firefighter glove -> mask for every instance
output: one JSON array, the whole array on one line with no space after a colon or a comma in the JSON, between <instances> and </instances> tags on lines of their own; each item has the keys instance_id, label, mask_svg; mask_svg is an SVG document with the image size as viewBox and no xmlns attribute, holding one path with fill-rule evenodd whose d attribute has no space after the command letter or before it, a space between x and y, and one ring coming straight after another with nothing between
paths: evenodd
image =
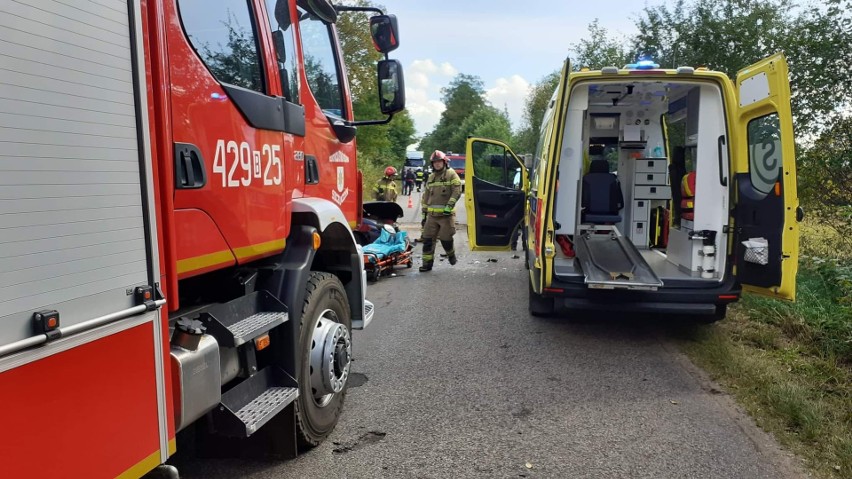
<instances>
[{"instance_id":1,"label":"firefighter glove","mask_svg":"<svg viewBox=\"0 0 852 479\"><path fill-rule=\"evenodd\" d=\"M451 215L453 212L453 206L448 205L444 207L443 213L446 215Z\"/></svg>"}]
</instances>

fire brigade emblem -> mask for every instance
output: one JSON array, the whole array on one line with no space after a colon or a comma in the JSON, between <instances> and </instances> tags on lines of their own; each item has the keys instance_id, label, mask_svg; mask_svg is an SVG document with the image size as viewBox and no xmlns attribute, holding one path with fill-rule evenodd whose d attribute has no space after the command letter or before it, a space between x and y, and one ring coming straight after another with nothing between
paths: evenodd
<instances>
[{"instance_id":1,"label":"fire brigade emblem","mask_svg":"<svg viewBox=\"0 0 852 479\"><path fill-rule=\"evenodd\" d=\"M340 166L337 169L337 191L332 191L331 196L333 201L340 205L344 202L348 195L349 189L345 187L345 172L344 167Z\"/></svg>"},{"instance_id":2,"label":"fire brigade emblem","mask_svg":"<svg viewBox=\"0 0 852 479\"><path fill-rule=\"evenodd\" d=\"M340 193L341 192L343 191L345 182L345 178L344 167L337 167L337 189Z\"/></svg>"},{"instance_id":3,"label":"fire brigade emblem","mask_svg":"<svg viewBox=\"0 0 852 479\"><path fill-rule=\"evenodd\" d=\"M340 151L338 151L329 156L329 161L332 163L349 163L349 159L347 155Z\"/></svg>"}]
</instances>

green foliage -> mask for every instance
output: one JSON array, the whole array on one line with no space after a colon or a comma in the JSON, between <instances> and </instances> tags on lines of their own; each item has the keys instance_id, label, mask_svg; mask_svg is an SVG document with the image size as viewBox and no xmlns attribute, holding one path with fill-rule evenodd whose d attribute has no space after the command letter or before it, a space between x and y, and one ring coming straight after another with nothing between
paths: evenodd
<instances>
[{"instance_id":1,"label":"green foliage","mask_svg":"<svg viewBox=\"0 0 852 479\"><path fill-rule=\"evenodd\" d=\"M233 13L229 12L228 20L222 22L228 31L228 40L226 45L219 44L212 46L208 43L199 44L200 53L206 64L213 74L219 81L255 90L260 90L262 83L254 37L252 32L242 27Z\"/></svg>"},{"instance_id":2,"label":"green foliage","mask_svg":"<svg viewBox=\"0 0 852 479\"><path fill-rule=\"evenodd\" d=\"M600 69L606 66L615 66L620 68L626 64L631 63L630 53L624 42L611 38L607 30L599 25L599 20L595 19L588 25L588 35L577 43L571 45L571 50L575 52L572 62L573 69L578 70L584 66L594 70Z\"/></svg>"},{"instance_id":3,"label":"green foliage","mask_svg":"<svg viewBox=\"0 0 852 479\"><path fill-rule=\"evenodd\" d=\"M639 33L633 40L634 57L641 53L650 54L662 67L673 68L683 65L702 65L734 76L739 69L780 50L782 41L788 34L790 12L793 6L791 0L703 0L689 3L679 0L671 7L664 5L646 8L637 22Z\"/></svg>"},{"instance_id":4,"label":"green foliage","mask_svg":"<svg viewBox=\"0 0 852 479\"><path fill-rule=\"evenodd\" d=\"M852 267L833 260L806 257L802 259L797 280L797 302L791 303L762 297L746 296L743 301L745 312L751 320L777 326L789 340L793 340L814 355L852 365L852 303L849 299L852 294Z\"/></svg>"},{"instance_id":5,"label":"green foliage","mask_svg":"<svg viewBox=\"0 0 852 479\"><path fill-rule=\"evenodd\" d=\"M460 124L470 113L485 105L484 94L484 85L482 81L478 76L463 74L458 74L448 85L441 90L442 96L442 100L446 107L446 109L442 114L441 120L449 124Z\"/></svg>"},{"instance_id":6,"label":"green foliage","mask_svg":"<svg viewBox=\"0 0 852 479\"><path fill-rule=\"evenodd\" d=\"M510 156L505 148L488 143L474 142L472 146L472 155L474 171L476 172L476 177L487 182L503 186L513 186L515 174L518 170L519 166L516 160Z\"/></svg>"},{"instance_id":7,"label":"green foliage","mask_svg":"<svg viewBox=\"0 0 852 479\"><path fill-rule=\"evenodd\" d=\"M485 90L482 81L479 77L465 74L459 74L451 81L449 85L441 90L443 102L446 108L435 128L424 136L420 143L420 149L427 153L436 150L460 152L464 151L466 136L460 137L457 133L468 116L486 106L486 101L484 97Z\"/></svg>"},{"instance_id":8,"label":"green foliage","mask_svg":"<svg viewBox=\"0 0 852 479\"><path fill-rule=\"evenodd\" d=\"M379 106L376 64L384 56L375 50L369 31L369 15L364 12L341 12L336 25L342 48L352 97L354 118L359 120L383 119ZM404 111L395 115L389 124L358 127L357 146L360 168L363 174L364 191L368 192L380 177L386 166L401 164L408 145L414 142L415 129L413 121L408 112ZM348 5L382 7L367 0L346 1Z\"/></svg>"},{"instance_id":9,"label":"green foliage","mask_svg":"<svg viewBox=\"0 0 852 479\"><path fill-rule=\"evenodd\" d=\"M822 225L834 229L841 244L831 244L832 250L852 250L852 174L852 118L840 118L815 141L812 146L798 156L799 190L800 198L808 216L812 217Z\"/></svg>"},{"instance_id":10,"label":"green foliage","mask_svg":"<svg viewBox=\"0 0 852 479\"><path fill-rule=\"evenodd\" d=\"M449 142L451 151L464 151L464 147L468 136L483 137L510 143L512 139L511 127L510 122L506 115L495 108L485 105L474 111L464 118L459 127L453 133ZM462 145L462 148L454 149L455 145Z\"/></svg>"},{"instance_id":11,"label":"green foliage","mask_svg":"<svg viewBox=\"0 0 852 479\"><path fill-rule=\"evenodd\" d=\"M734 77L738 70L779 51L784 51L788 58L793 96L792 105L798 131L805 131L824 126L839 106L850 103L852 99L852 79L846 72L852 59L852 11L844 6L842 0L830 0L819 6L800 8L791 0L697 0L693 2L680 0L671 6L663 5L645 8L637 23L639 34L632 39L632 58L641 53L650 54L662 67L669 68L685 65L704 65Z\"/></svg>"},{"instance_id":12,"label":"green foliage","mask_svg":"<svg viewBox=\"0 0 852 479\"><path fill-rule=\"evenodd\" d=\"M338 33L346 64L351 94L355 101L377 98L376 63L383 58L382 54L376 51L372 43L369 27L369 14L365 12L341 12L335 25ZM343 2L349 5L363 7L375 6L384 8L366 0L356 0L358 1Z\"/></svg>"},{"instance_id":13,"label":"green foliage","mask_svg":"<svg viewBox=\"0 0 852 479\"><path fill-rule=\"evenodd\" d=\"M798 134L802 134L829 127L838 118L836 114L839 108L852 105L852 77L847 73L852 60L852 1L824 0L821 6L811 6L793 20L788 37L782 47L788 57L793 95L792 106Z\"/></svg>"},{"instance_id":14,"label":"green foliage","mask_svg":"<svg viewBox=\"0 0 852 479\"><path fill-rule=\"evenodd\" d=\"M771 432L788 448L796 452L819 477L831 478L848 477L852 466L852 370L849 366L850 322L848 310L839 309L831 294L822 294L823 287L832 280L831 275L824 277L810 262L804 261L799 276L799 297L796 305L748 295L728 313L728 318L713 327L689 330L682 344L693 360L733 395L756 419L759 426Z\"/></svg>"}]
</instances>

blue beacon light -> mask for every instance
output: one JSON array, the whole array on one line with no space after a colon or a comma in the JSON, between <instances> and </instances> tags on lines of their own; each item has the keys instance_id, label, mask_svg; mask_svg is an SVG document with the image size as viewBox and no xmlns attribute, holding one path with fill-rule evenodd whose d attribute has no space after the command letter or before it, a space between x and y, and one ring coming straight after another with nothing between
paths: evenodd
<instances>
[{"instance_id":1,"label":"blue beacon light","mask_svg":"<svg viewBox=\"0 0 852 479\"><path fill-rule=\"evenodd\" d=\"M635 63L627 65L631 69L646 70L659 68L659 64L655 63L649 56L643 56L645 55L639 57L638 61Z\"/></svg>"}]
</instances>

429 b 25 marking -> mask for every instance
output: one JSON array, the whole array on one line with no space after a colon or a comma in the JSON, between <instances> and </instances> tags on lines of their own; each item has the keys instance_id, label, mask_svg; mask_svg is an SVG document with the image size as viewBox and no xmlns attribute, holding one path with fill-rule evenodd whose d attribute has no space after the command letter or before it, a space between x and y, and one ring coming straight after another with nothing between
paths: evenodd
<instances>
[{"instance_id":1,"label":"429 b 25 marking","mask_svg":"<svg viewBox=\"0 0 852 479\"><path fill-rule=\"evenodd\" d=\"M281 185L282 181L282 166L280 157L281 145L263 144L259 150L252 150L251 145L247 142L238 143L232 140L218 139L216 146L213 167L214 174L219 174L221 178L221 184L223 188L240 187L249 187L255 179L262 180L263 186Z\"/></svg>"}]
</instances>

